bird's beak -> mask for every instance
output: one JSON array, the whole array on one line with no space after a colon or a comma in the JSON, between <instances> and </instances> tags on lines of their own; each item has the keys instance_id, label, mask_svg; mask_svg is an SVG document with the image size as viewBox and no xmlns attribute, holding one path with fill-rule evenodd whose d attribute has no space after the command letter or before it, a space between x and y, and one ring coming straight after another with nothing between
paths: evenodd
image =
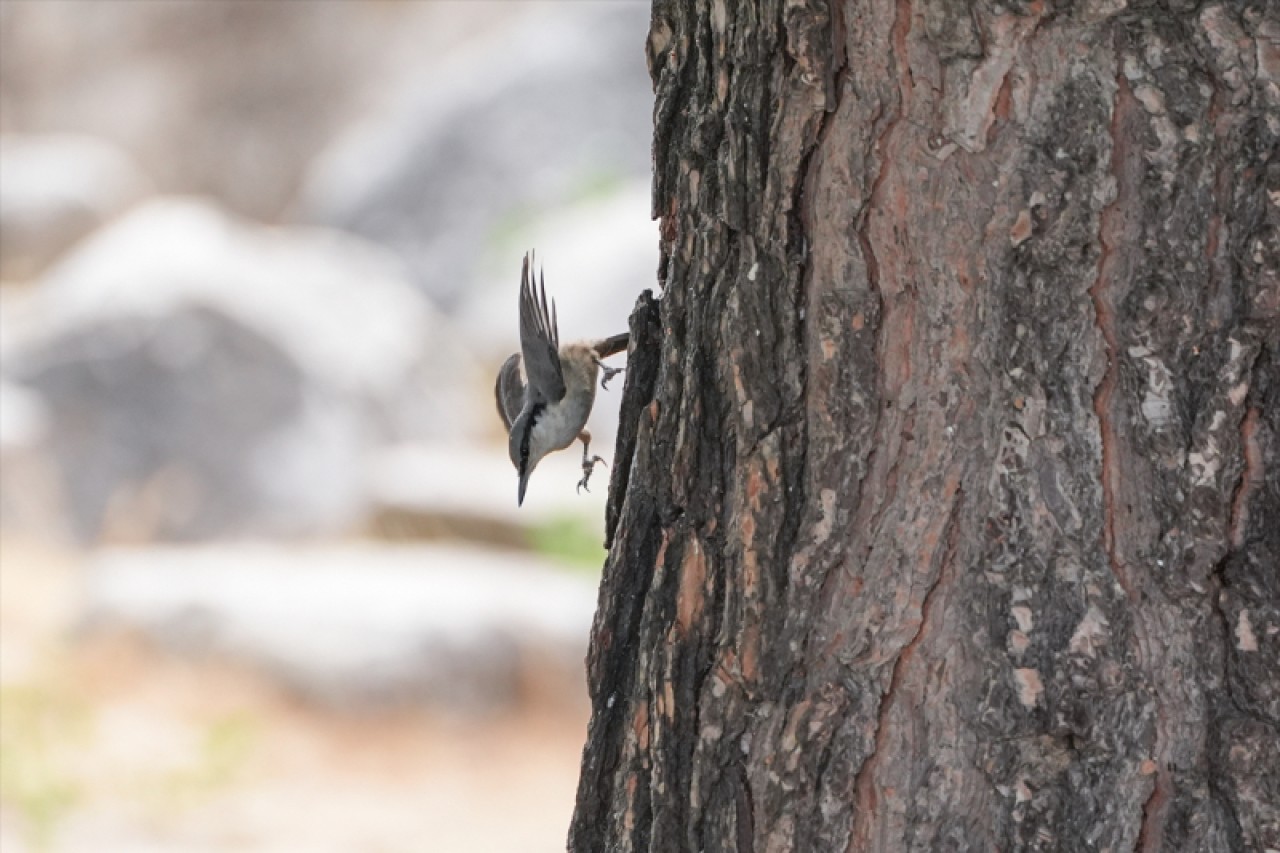
<instances>
[{"instance_id":1,"label":"bird's beak","mask_svg":"<svg viewBox=\"0 0 1280 853\"><path fill-rule=\"evenodd\" d=\"M522 505L526 490L529 478L529 472L527 470L519 474L518 495L518 506Z\"/></svg>"}]
</instances>

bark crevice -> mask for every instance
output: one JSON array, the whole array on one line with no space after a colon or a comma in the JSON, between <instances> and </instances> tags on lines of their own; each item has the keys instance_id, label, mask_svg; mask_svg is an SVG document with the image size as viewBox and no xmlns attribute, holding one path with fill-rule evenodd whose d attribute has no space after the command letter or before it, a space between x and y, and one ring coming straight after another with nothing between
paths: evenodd
<instances>
[{"instance_id":1,"label":"bark crevice","mask_svg":"<svg viewBox=\"0 0 1280 853\"><path fill-rule=\"evenodd\" d=\"M964 492L958 487L948 499L951 507L942 538L944 546L936 576L922 598L919 624L898 653L892 665L888 685L879 699L874 732L872 736L873 747L854 777L853 788L858 806L850 834L849 850L865 849L869 842L866 822L876 812L877 800L874 790L876 769L886 752L883 740L888 724L888 715L893 705L900 697L904 670L909 665L918 647L927 635L936 596L946 587L950 579L959 541L959 522L964 506Z\"/></svg>"}]
</instances>

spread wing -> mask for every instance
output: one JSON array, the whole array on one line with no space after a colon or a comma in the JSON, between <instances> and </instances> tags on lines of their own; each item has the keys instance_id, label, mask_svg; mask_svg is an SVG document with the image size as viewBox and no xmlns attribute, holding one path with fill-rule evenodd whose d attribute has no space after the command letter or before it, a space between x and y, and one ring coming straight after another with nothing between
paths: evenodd
<instances>
[{"instance_id":1,"label":"spread wing","mask_svg":"<svg viewBox=\"0 0 1280 853\"><path fill-rule=\"evenodd\" d=\"M552 402L560 400L565 395L565 386L558 353L559 347L557 322L553 302L549 311L545 291L545 280L536 289L530 267L530 256L526 255L522 269L520 301L520 333L524 371L528 380L528 393L535 401Z\"/></svg>"},{"instance_id":2,"label":"spread wing","mask_svg":"<svg viewBox=\"0 0 1280 853\"><path fill-rule=\"evenodd\" d=\"M521 366L521 354L513 353L502 365L497 378L495 390L498 411L508 432L523 406L526 387Z\"/></svg>"}]
</instances>

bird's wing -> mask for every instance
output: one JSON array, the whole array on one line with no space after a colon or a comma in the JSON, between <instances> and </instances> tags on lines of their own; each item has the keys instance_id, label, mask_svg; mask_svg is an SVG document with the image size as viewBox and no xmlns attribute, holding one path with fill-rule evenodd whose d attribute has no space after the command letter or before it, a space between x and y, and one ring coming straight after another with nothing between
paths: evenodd
<instances>
[{"instance_id":1,"label":"bird's wing","mask_svg":"<svg viewBox=\"0 0 1280 853\"><path fill-rule=\"evenodd\" d=\"M536 289L530 267L530 256L526 255L522 269L520 301L520 333L524 370L528 380L529 394L535 401L556 402L565 396L565 386L558 352L559 348L558 331L554 305L548 310L544 281Z\"/></svg>"},{"instance_id":2,"label":"bird's wing","mask_svg":"<svg viewBox=\"0 0 1280 853\"><path fill-rule=\"evenodd\" d=\"M523 406L524 402L526 387L521 367L521 355L515 352L504 362L498 374L495 390L498 411L509 433L513 422Z\"/></svg>"}]
</instances>

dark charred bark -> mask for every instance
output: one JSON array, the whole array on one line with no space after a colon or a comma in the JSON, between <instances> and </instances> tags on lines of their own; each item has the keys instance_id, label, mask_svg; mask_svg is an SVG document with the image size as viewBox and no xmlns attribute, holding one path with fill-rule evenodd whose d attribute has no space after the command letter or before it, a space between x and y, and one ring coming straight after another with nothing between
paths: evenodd
<instances>
[{"instance_id":1,"label":"dark charred bark","mask_svg":"<svg viewBox=\"0 0 1280 853\"><path fill-rule=\"evenodd\" d=\"M647 47L655 88L654 216L661 218L661 304L638 307L610 507L610 547L588 663L593 713L569 847L574 851L1257 850L1280 847L1280 168L1280 11L1270 2L1200 4L1189 0L848 0L655 0Z\"/></svg>"}]
</instances>

